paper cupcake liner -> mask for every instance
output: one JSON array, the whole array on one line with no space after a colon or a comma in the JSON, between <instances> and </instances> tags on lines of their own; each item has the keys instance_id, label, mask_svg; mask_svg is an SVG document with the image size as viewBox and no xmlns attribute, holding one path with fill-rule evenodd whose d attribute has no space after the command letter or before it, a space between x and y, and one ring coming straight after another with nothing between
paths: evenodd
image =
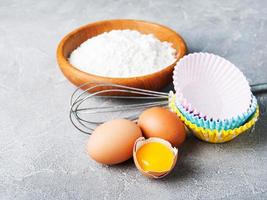
<instances>
[{"instance_id":1,"label":"paper cupcake liner","mask_svg":"<svg viewBox=\"0 0 267 200\"><path fill-rule=\"evenodd\" d=\"M226 130L220 130L222 131L216 130L212 130L203 128L196 125L186 119L175 105L175 98L171 98L169 104L170 109L178 115L178 116L184 123L192 132L195 136L201 140L212 143L222 143L227 142L233 139L242 133L243 133L249 129L255 124L258 119L259 115L259 107L257 106L256 110L252 116L248 119L246 123L239 127L234 129Z\"/></svg>"},{"instance_id":2,"label":"paper cupcake liner","mask_svg":"<svg viewBox=\"0 0 267 200\"><path fill-rule=\"evenodd\" d=\"M251 95L252 95L249 84L242 72L234 65L222 57L213 54L205 53L195 53L182 57L177 63L175 68L173 77L177 100L184 108L190 112L201 117L206 117L210 119L219 120L231 119L246 112L251 103Z\"/></svg>"},{"instance_id":3,"label":"paper cupcake liner","mask_svg":"<svg viewBox=\"0 0 267 200\"><path fill-rule=\"evenodd\" d=\"M251 104L247 111L241 115L234 117L230 119L224 120L216 120L206 119L202 117L197 116L193 113L188 112L178 101L174 102L176 103L176 106L182 114L187 120L200 127L213 130L215 129L220 130L226 130L233 129L242 125L255 111L257 107L257 101L255 97L253 95Z\"/></svg>"}]
</instances>

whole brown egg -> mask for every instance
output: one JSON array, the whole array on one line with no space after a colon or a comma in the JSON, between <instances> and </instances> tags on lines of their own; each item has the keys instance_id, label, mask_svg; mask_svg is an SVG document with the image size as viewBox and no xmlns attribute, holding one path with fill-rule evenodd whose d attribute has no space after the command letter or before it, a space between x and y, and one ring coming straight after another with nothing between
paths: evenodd
<instances>
[{"instance_id":1,"label":"whole brown egg","mask_svg":"<svg viewBox=\"0 0 267 200\"><path fill-rule=\"evenodd\" d=\"M143 135L147 138L154 137L158 137L166 140L170 142L173 146L177 147L183 143L186 137L186 135L185 128L183 123L176 114L164 108L158 107L153 107L146 110L140 115L138 120L138 124L142 131Z\"/></svg>"},{"instance_id":2,"label":"whole brown egg","mask_svg":"<svg viewBox=\"0 0 267 200\"><path fill-rule=\"evenodd\" d=\"M103 164L109 164L107 165L117 164L125 161L132 157L134 144L137 139L143 135L140 129L137 124L129 120L123 119L115 119L102 124L95 129L89 139L87 143L87 151L90 157L96 161Z\"/></svg>"}]
</instances>

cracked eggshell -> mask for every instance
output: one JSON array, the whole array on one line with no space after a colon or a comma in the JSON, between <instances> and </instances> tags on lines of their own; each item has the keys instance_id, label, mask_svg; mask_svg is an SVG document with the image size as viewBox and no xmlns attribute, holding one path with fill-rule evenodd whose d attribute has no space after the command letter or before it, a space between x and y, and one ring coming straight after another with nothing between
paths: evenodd
<instances>
[{"instance_id":1,"label":"cracked eggshell","mask_svg":"<svg viewBox=\"0 0 267 200\"><path fill-rule=\"evenodd\" d=\"M159 179L164 177L170 173L174 167L177 161L178 155L178 149L174 147L172 147L171 143L163 139L159 138L153 137L146 139L143 137L141 137L136 140L133 150L133 156L134 162L138 170L145 176L149 178ZM158 142L165 145L167 147L173 152L174 158L171 168L167 171L158 172L152 171L146 171L142 169L138 161L136 153L141 147L150 142Z\"/></svg>"}]
</instances>

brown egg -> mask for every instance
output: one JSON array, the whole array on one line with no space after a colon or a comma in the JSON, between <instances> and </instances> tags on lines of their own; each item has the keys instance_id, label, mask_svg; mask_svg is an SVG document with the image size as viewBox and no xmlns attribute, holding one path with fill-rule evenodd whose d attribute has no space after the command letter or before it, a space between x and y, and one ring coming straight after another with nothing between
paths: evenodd
<instances>
[{"instance_id":1,"label":"brown egg","mask_svg":"<svg viewBox=\"0 0 267 200\"><path fill-rule=\"evenodd\" d=\"M142 136L142 133L139 127L133 122L129 120L123 119L117 119L105 123L97 127L92 134L89 139L87 145L87 150L90 157L96 161L103 164L117 164L127 160L132 157L133 153L133 147L135 142L138 138Z\"/></svg>"},{"instance_id":2,"label":"brown egg","mask_svg":"<svg viewBox=\"0 0 267 200\"><path fill-rule=\"evenodd\" d=\"M180 145L184 142L186 135L184 124L182 122L175 113L172 112L164 108L158 107L154 107L146 110L139 116L138 123L142 131L144 136L147 138L154 137L158 137L164 139L168 141L174 146L176 147Z\"/></svg>"}]
</instances>

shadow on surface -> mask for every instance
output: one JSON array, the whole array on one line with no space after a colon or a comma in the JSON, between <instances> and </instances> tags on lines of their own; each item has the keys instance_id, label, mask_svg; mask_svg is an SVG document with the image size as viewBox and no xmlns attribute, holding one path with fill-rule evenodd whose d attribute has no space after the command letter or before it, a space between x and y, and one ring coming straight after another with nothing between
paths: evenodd
<instances>
[{"instance_id":1,"label":"shadow on surface","mask_svg":"<svg viewBox=\"0 0 267 200\"><path fill-rule=\"evenodd\" d=\"M197 173L199 173L199 169L197 165L196 166L197 162L196 163L193 157L195 156L195 155L201 152L201 146L203 142L200 141L196 138L190 133L187 136L185 143L178 149L179 151L179 155L176 166L175 166L173 170L169 175L161 180L171 182L184 181L185 179L189 179L196 176Z\"/></svg>"}]
</instances>

